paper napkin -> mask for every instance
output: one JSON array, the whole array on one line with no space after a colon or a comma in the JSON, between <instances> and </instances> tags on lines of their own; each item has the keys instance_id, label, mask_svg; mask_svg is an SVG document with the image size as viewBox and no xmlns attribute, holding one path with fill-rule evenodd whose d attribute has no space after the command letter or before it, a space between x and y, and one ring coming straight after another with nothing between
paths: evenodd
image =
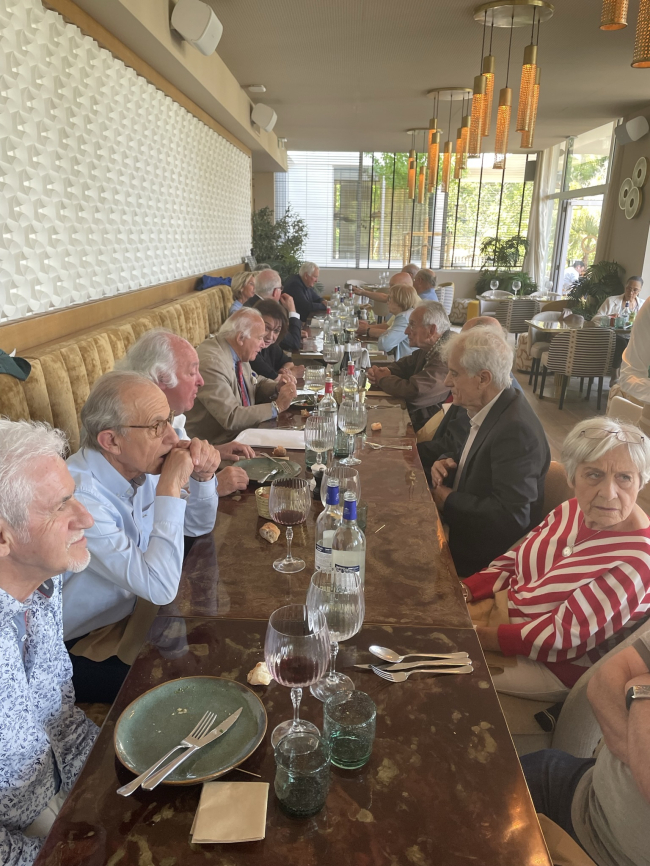
<instances>
[{"instance_id":1,"label":"paper napkin","mask_svg":"<svg viewBox=\"0 0 650 866\"><path fill-rule=\"evenodd\" d=\"M191 842L201 844L246 842L262 840L265 836L266 818L269 784L261 782L209 782L204 783L200 800L191 831Z\"/></svg>"}]
</instances>

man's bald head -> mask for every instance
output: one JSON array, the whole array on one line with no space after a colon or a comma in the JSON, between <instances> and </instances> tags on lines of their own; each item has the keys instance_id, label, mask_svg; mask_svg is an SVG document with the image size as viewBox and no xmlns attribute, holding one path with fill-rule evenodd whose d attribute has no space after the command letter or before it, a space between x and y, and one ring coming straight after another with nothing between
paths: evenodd
<instances>
[{"instance_id":1,"label":"man's bald head","mask_svg":"<svg viewBox=\"0 0 650 866\"><path fill-rule=\"evenodd\" d=\"M503 336L504 331L502 326L495 317L488 316L479 316L467 320L460 331L465 332L475 327L480 326L495 330L501 336Z\"/></svg>"},{"instance_id":2,"label":"man's bald head","mask_svg":"<svg viewBox=\"0 0 650 866\"><path fill-rule=\"evenodd\" d=\"M395 275L390 278L389 285L391 287L395 285L413 285L413 280L410 274L405 271L403 271Z\"/></svg>"}]
</instances>

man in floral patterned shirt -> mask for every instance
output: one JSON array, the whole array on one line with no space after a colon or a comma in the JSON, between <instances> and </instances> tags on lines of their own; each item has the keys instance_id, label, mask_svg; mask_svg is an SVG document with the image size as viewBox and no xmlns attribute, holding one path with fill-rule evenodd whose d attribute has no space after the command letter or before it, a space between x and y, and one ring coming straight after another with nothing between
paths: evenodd
<instances>
[{"instance_id":1,"label":"man in floral patterned shirt","mask_svg":"<svg viewBox=\"0 0 650 866\"><path fill-rule=\"evenodd\" d=\"M83 532L94 523L86 509L74 499L75 487L62 456L66 446L64 434L43 424L0 420L0 865L5 866L27 866L33 862L63 801L73 785L97 735L97 727L75 706L71 664L63 642L61 603L61 574L67 570L82 571L90 561Z\"/></svg>"}]
</instances>

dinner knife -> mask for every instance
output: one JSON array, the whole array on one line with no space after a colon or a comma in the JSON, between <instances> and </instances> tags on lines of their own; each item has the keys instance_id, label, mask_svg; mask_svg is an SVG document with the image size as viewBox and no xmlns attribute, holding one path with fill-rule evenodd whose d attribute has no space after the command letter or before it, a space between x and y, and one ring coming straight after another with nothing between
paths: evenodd
<instances>
[{"instance_id":1,"label":"dinner knife","mask_svg":"<svg viewBox=\"0 0 650 866\"><path fill-rule=\"evenodd\" d=\"M414 669L420 667L445 666L457 666L465 664L472 664L469 658L465 659L451 658L442 658L440 659L432 659L424 661L406 662L395 664L386 664L382 665L372 664L355 664L353 667L364 670L371 670L374 666L387 671L398 671Z\"/></svg>"},{"instance_id":2,"label":"dinner knife","mask_svg":"<svg viewBox=\"0 0 650 866\"><path fill-rule=\"evenodd\" d=\"M223 722L218 725L214 730L201 739L200 745L191 748L175 758L161 770L151 776L143 782L142 788L146 790L152 790L178 767L188 757L226 733L238 719L243 709L241 706Z\"/></svg>"}]
</instances>

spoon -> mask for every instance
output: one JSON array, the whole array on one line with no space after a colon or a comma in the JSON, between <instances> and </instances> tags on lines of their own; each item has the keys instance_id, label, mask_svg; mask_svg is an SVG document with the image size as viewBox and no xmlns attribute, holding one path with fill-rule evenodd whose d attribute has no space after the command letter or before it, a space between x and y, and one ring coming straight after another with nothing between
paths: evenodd
<instances>
[{"instance_id":1,"label":"spoon","mask_svg":"<svg viewBox=\"0 0 650 866\"><path fill-rule=\"evenodd\" d=\"M446 653L413 653L404 655L400 655L396 652L390 649L376 645L373 645L368 648L372 654L388 662L395 663L400 663L406 658L418 656L420 657L435 658L460 659L468 659L469 655L465 652Z\"/></svg>"}]
</instances>

